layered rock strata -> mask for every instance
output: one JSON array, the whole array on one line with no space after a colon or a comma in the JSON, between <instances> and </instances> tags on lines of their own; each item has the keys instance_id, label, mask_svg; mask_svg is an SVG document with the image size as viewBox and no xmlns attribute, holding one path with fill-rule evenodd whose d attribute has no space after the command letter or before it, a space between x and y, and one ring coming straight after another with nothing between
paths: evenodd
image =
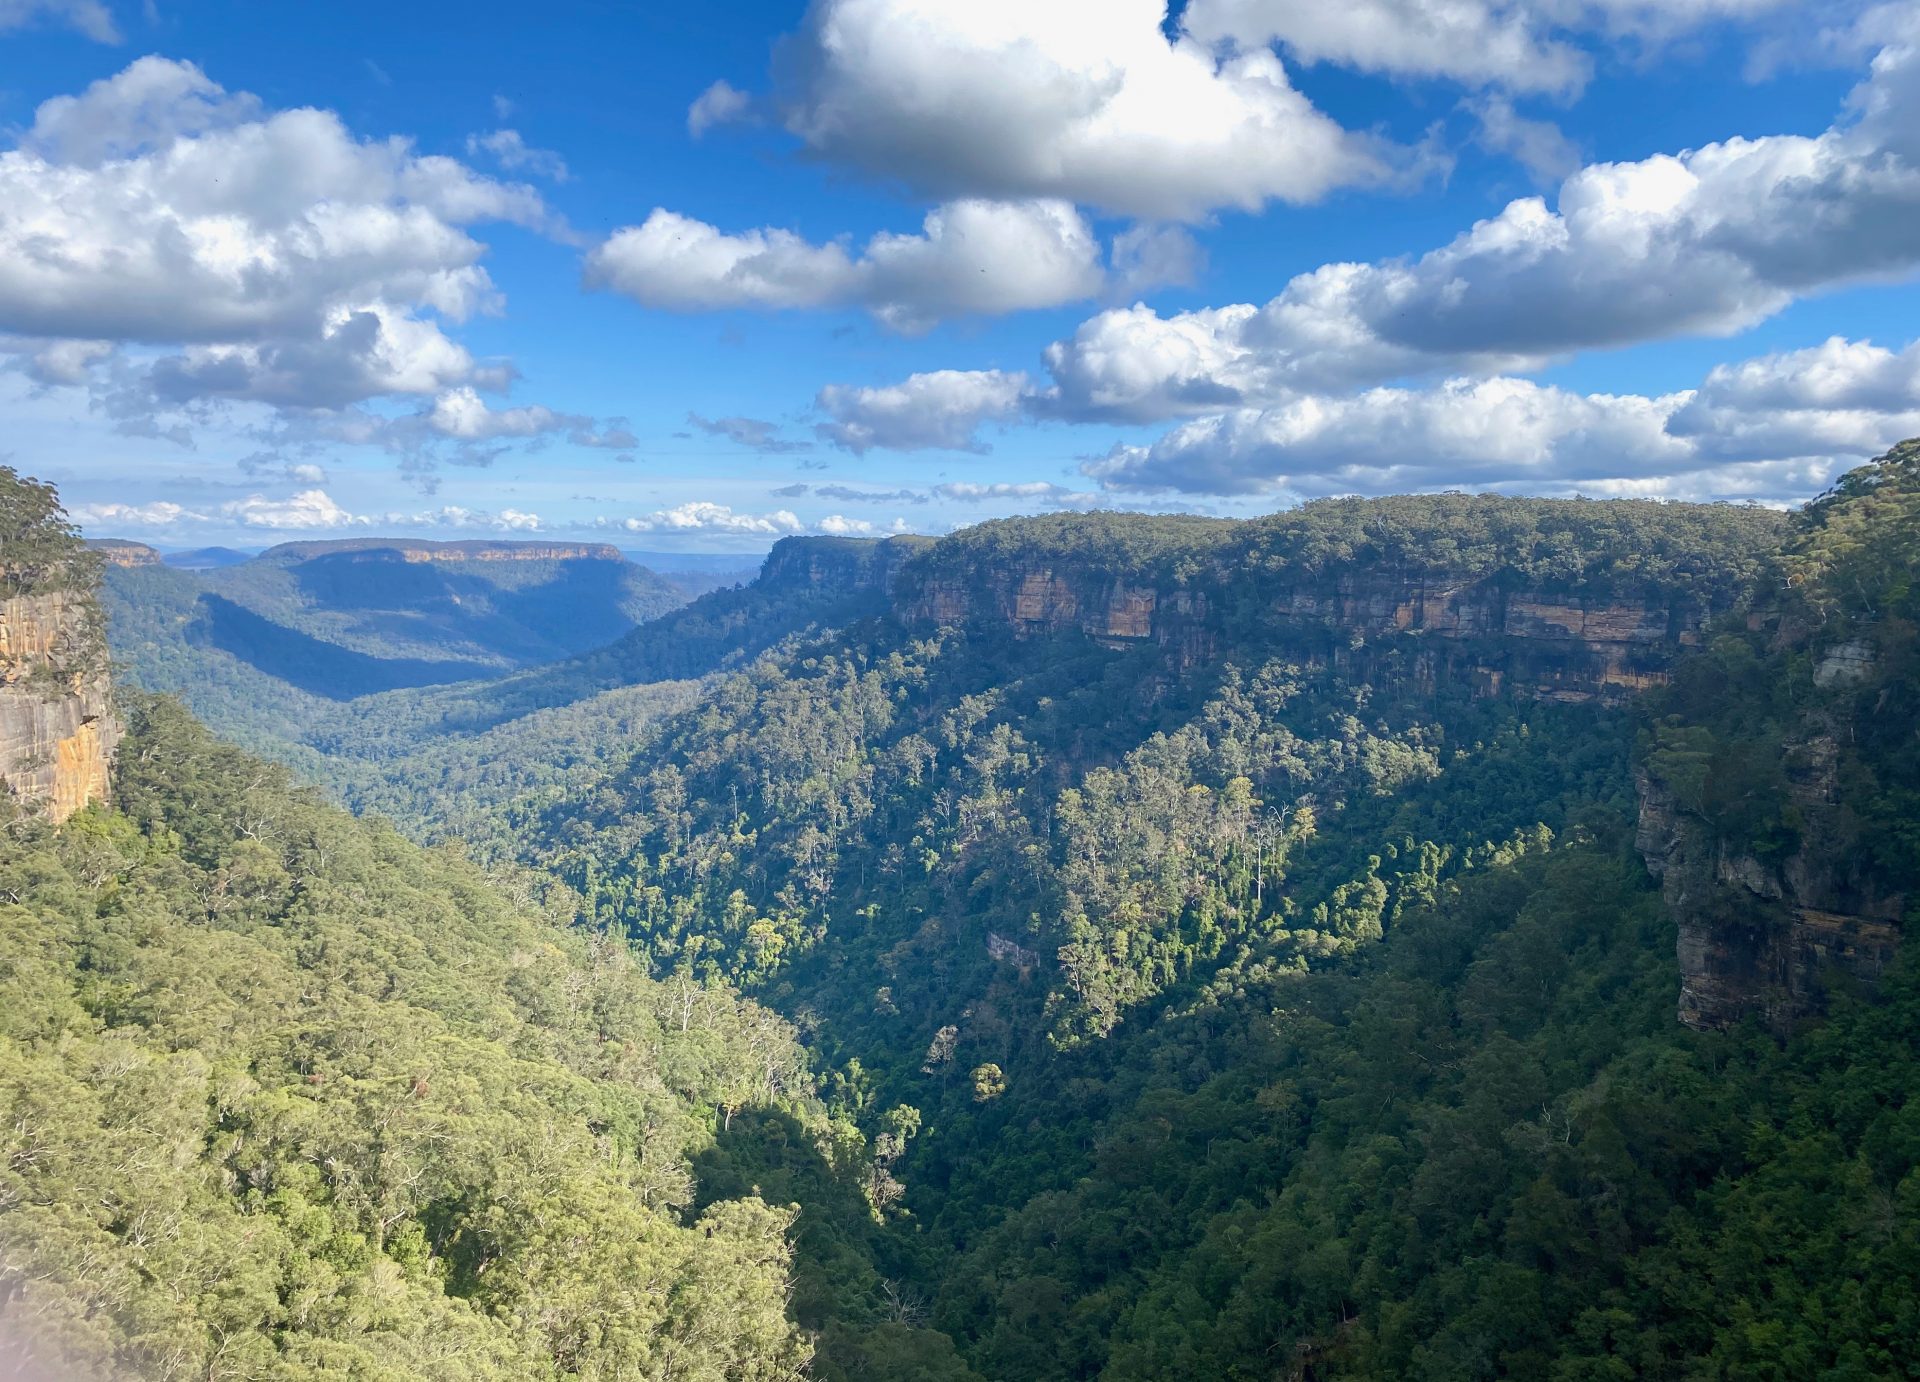
<instances>
[{"instance_id":1,"label":"layered rock strata","mask_svg":"<svg viewBox=\"0 0 1920 1382\"><path fill-rule=\"evenodd\" d=\"M71 592L47 592L0 600L0 778L8 793L32 809L44 810L58 823L92 802L105 800L109 792L111 759L121 731L112 713L109 682L98 638L98 608L90 598Z\"/></svg>"}]
</instances>

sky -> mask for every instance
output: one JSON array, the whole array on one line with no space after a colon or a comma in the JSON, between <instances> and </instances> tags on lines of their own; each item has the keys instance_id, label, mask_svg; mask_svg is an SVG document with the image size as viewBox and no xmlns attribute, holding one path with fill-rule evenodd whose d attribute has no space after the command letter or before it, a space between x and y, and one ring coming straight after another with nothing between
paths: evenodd
<instances>
[{"instance_id":1,"label":"sky","mask_svg":"<svg viewBox=\"0 0 1920 1382\"><path fill-rule=\"evenodd\" d=\"M1007 514L1093 508L1254 515L1328 495L1454 490L1792 504L1920 427L1920 4L1837 0L933 0L663 5L560 0L543 7L202 0L0 0L0 462L57 484L83 531L179 548L331 536L592 537L655 550L758 551L785 534L937 533Z\"/></svg>"}]
</instances>

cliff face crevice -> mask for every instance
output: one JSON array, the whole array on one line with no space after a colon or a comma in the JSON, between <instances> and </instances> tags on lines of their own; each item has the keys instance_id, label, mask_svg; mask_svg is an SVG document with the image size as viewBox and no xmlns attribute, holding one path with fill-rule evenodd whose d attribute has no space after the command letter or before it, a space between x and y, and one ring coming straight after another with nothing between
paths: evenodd
<instances>
[{"instance_id":1,"label":"cliff face crevice","mask_svg":"<svg viewBox=\"0 0 1920 1382\"><path fill-rule=\"evenodd\" d=\"M61 822L91 802L106 800L110 787L110 764L121 730L112 712L109 681L100 647L97 606L90 598L71 592L47 592L0 600L0 779L13 797Z\"/></svg>"}]
</instances>

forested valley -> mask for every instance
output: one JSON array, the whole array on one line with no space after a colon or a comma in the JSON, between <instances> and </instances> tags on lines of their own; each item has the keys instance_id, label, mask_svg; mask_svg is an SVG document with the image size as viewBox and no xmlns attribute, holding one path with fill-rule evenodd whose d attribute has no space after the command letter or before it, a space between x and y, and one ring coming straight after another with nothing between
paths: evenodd
<instances>
[{"instance_id":1,"label":"forested valley","mask_svg":"<svg viewBox=\"0 0 1920 1382\"><path fill-rule=\"evenodd\" d=\"M346 691L299 702L298 734L260 735L259 683L215 670L124 580L101 611L97 569L45 486L0 471L0 579L8 620L63 619L60 637L12 638L0 719L85 692L117 658L113 736L85 717L112 789L61 796L57 753L22 730L0 837L0 1373L91 1378L1557 1379L1861 1379L1911 1376L1920 1341L1920 985L1904 936L1920 883L1920 444L1906 443L1801 510L1453 495L1322 501L1252 522L1099 514L1000 521L935 540L786 539L754 582L676 603L601 647L480 679Z\"/></svg>"}]
</instances>

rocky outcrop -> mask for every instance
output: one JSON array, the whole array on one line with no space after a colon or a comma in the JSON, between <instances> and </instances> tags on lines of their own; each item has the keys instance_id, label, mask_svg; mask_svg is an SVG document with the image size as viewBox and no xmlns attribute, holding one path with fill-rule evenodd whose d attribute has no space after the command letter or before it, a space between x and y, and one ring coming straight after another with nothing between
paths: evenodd
<instances>
[{"instance_id":1,"label":"rocky outcrop","mask_svg":"<svg viewBox=\"0 0 1920 1382\"><path fill-rule=\"evenodd\" d=\"M911 537L872 539L816 537L789 537L776 542L765 561L757 583L762 589L841 595L871 591L891 594L903 563L930 544L930 539Z\"/></svg>"},{"instance_id":2,"label":"rocky outcrop","mask_svg":"<svg viewBox=\"0 0 1920 1382\"><path fill-rule=\"evenodd\" d=\"M1678 926L1679 1020L1700 1030L1726 1027L1754 1014L1781 1032L1822 1010L1836 986L1872 990L1897 955L1905 898L1879 890L1857 870L1847 851L1834 843L1837 811L1837 746L1830 736L1818 735L1789 747L1786 766L1794 813L1801 823L1796 845L1779 857L1764 857L1746 842L1721 838L1708 821L1682 807L1672 787L1643 765L1636 773L1639 807L1636 843Z\"/></svg>"},{"instance_id":3,"label":"rocky outcrop","mask_svg":"<svg viewBox=\"0 0 1920 1382\"><path fill-rule=\"evenodd\" d=\"M143 543L119 539L99 539L87 541L87 547L108 564L128 568L160 565L163 561L162 554L156 549Z\"/></svg>"},{"instance_id":4,"label":"rocky outcrop","mask_svg":"<svg viewBox=\"0 0 1920 1382\"><path fill-rule=\"evenodd\" d=\"M1865 641L1855 639L1841 643L1827 651L1816 663L1814 671L1814 682L1817 689L1828 690L1857 685L1869 679L1873 672L1876 660L1871 645Z\"/></svg>"},{"instance_id":5,"label":"rocky outcrop","mask_svg":"<svg viewBox=\"0 0 1920 1382\"><path fill-rule=\"evenodd\" d=\"M1023 946L990 930L986 939L986 950L991 959L1014 966L1024 972L1030 972L1039 965L1040 959L1038 952Z\"/></svg>"},{"instance_id":6,"label":"rocky outcrop","mask_svg":"<svg viewBox=\"0 0 1920 1382\"><path fill-rule=\"evenodd\" d=\"M84 594L58 591L18 596L0 602L0 778L11 796L59 821L108 795L111 758L121 732L111 710L110 689L100 642L97 605Z\"/></svg>"}]
</instances>

